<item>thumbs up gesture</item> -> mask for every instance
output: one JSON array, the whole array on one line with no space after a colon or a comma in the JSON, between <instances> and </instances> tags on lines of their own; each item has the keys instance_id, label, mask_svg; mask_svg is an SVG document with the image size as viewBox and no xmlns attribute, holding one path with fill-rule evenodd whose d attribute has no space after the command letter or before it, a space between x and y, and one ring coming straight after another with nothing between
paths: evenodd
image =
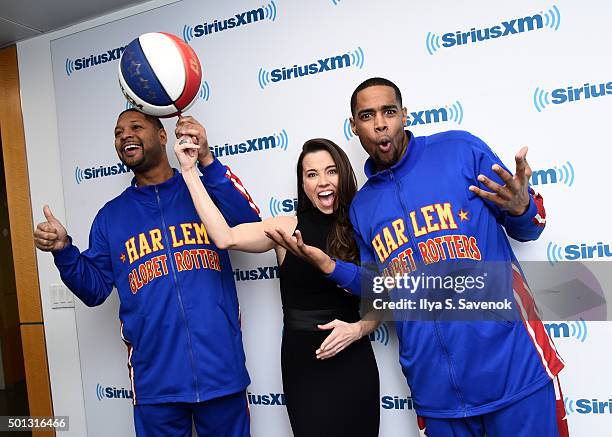
<instances>
[{"instance_id":1,"label":"thumbs up gesture","mask_svg":"<svg viewBox=\"0 0 612 437\"><path fill-rule=\"evenodd\" d=\"M34 241L37 248L43 251L51 252L61 250L69 244L69 241L65 227L53 215L48 205L43 206L43 212L47 221L38 224L34 232Z\"/></svg>"}]
</instances>

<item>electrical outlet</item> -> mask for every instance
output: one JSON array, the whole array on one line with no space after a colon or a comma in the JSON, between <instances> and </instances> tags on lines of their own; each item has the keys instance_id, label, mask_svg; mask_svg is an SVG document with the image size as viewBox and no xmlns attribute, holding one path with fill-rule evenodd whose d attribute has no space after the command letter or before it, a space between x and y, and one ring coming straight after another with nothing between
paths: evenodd
<instances>
[{"instance_id":1,"label":"electrical outlet","mask_svg":"<svg viewBox=\"0 0 612 437\"><path fill-rule=\"evenodd\" d=\"M63 284L51 284L49 288L50 288L51 301L53 309L66 308L74 308L74 304L73 295Z\"/></svg>"}]
</instances>

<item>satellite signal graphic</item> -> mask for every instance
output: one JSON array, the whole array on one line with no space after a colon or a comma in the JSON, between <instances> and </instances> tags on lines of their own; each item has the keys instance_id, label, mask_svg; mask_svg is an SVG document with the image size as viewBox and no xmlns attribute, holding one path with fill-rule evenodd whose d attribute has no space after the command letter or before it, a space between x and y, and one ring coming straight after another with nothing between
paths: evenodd
<instances>
[{"instance_id":1,"label":"satellite signal graphic","mask_svg":"<svg viewBox=\"0 0 612 437\"><path fill-rule=\"evenodd\" d=\"M126 99L125 106L126 111L128 109L132 109L136 107L129 101L127 100Z\"/></svg>"},{"instance_id":2,"label":"satellite signal graphic","mask_svg":"<svg viewBox=\"0 0 612 437\"><path fill-rule=\"evenodd\" d=\"M353 51L348 52L349 55L351 59L351 65L354 66L359 67L357 68L362 69L364 65L365 59L364 53L362 47L358 47Z\"/></svg>"},{"instance_id":3,"label":"satellite signal graphic","mask_svg":"<svg viewBox=\"0 0 612 437\"><path fill-rule=\"evenodd\" d=\"M265 13L264 17L269 20L274 21L276 20L277 12L277 8L275 3L274 0L272 0L265 6L264 7L264 13Z\"/></svg>"},{"instance_id":4,"label":"satellite signal graphic","mask_svg":"<svg viewBox=\"0 0 612 437\"><path fill-rule=\"evenodd\" d=\"M281 201L273 197L272 196L269 202L269 207L270 213L274 218L282 213L282 205Z\"/></svg>"},{"instance_id":5,"label":"satellite signal graphic","mask_svg":"<svg viewBox=\"0 0 612 437\"><path fill-rule=\"evenodd\" d=\"M194 37L194 28L188 25L184 25L183 30L183 40L187 43L189 43Z\"/></svg>"},{"instance_id":6,"label":"satellite signal graphic","mask_svg":"<svg viewBox=\"0 0 612 437\"><path fill-rule=\"evenodd\" d=\"M448 106L449 116L449 120L451 120L457 123L457 124L461 124L462 122L464 113L463 108L459 100L457 100L457 101Z\"/></svg>"},{"instance_id":7,"label":"satellite signal graphic","mask_svg":"<svg viewBox=\"0 0 612 437\"><path fill-rule=\"evenodd\" d=\"M200 98L205 101L208 101L210 97L210 88L209 83L205 80L204 80L200 88L199 95Z\"/></svg>"},{"instance_id":8,"label":"satellite signal graphic","mask_svg":"<svg viewBox=\"0 0 612 437\"><path fill-rule=\"evenodd\" d=\"M288 147L289 142L288 141L288 137L287 133L285 129L284 128L281 132L277 133L274 134L275 142L275 147L280 148L284 151L286 151Z\"/></svg>"},{"instance_id":9,"label":"satellite signal graphic","mask_svg":"<svg viewBox=\"0 0 612 437\"><path fill-rule=\"evenodd\" d=\"M73 60L67 58L65 62L65 70L67 75L70 76L74 71L74 61L71 61Z\"/></svg>"},{"instance_id":10,"label":"satellite signal graphic","mask_svg":"<svg viewBox=\"0 0 612 437\"><path fill-rule=\"evenodd\" d=\"M566 161L566 162L558 166L554 167L557 172L558 178L558 182L562 183L571 187L573 185L574 181L575 174L574 169L570 161Z\"/></svg>"},{"instance_id":11,"label":"satellite signal graphic","mask_svg":"<svg viewBox=\"0 0 612 437\"><path fill-rule=\"evenodd\" d=\"M97 384L96 387L96 395L99 401L103 400L106 396L104 392L105 388L99 384Z\"/></svg>"},{"instance_id":12,"label":"satellite signal graphic","mask_svg":"<svg viewBox=\"0 0 612 437\"><path fill-rule=\"evenodd\" d=\"M550 93L544 90L537 87L534 92L533 97L533 102L535 107L538 112L542 112L547 106L551 104L550 97Z\"/></svg>"},{"instance_id":13,"label":"satellite signal graphic","mask_svg":"<svg viewBox=\"0 0 612 437\"><path fill-rule=\"evenodd\" d=\"M84 178L83 171L77 166L75 169L75 179L78 185L79 184L84 181Z\"/></svg>"},{"instance_id":14,"label":"satellite signal graphic","mask_svg":"<svg viewBox=\"0 0 612 437\"><path fill-rule=\"evenodd\" d=\"M574 400L570 399L569 397L565 397L564 399L564 403L565 409L567 415L573 414L575 412L574 405Z\"/></svg>"},{"instance_id":15,"label":"satellite signal graphic","mask_svg":"<svg viewBox=\"0 0 612 437\"><path fill-rule=\"evenodd\" d=\"M547 246L547 257L550 264L553 265L565 260L565 256L563 254L563 247L553 242L549 242Z\"/></svg>"},{"instance_id":16,"label":"satellite signal graphic","mask_svg":"<svg viewBox=\"0 0 612 437\"><path fill-rule=\"evenodd\" d=\"M348 141L352 139L355 135L353 133L351 129L350 121L347 117L344 122L343 132L344 132L345 139Z\"/></svg>"},{"instance_id":17,"label":"satellite signal graphic","mask_svg":"<svg viewBox=\"0 0 612 437\"><path fill-rule=\"evenodd\" d=\"M374 342L378 342L386 346L388 345L390 335L388 327L385 323L381 323L381 325L373 332L369 336L370 340Z\"/></svg>"},{"instance_id":18,"label":"satellite signal graphic","mask_svg":"<svg viewBox=\"0 0 612 437\"><path fill-rule=\"evenodd\" d=\"M426 36L426 48L430 55L432 55L439 50L441 46L440 41L440 37L432 32L428 32Z\"/></svg>"},{"instance_id":19,"label":"satellite signal graphic","mask_svg":"<svg viewBox=\"0 0 612 437\"><path fill-rule=\"evenodd\" d=\"M583 320L578 320L576 321L572 321L570 327L571 325L571 332L570 337L575 338L581 342L585 342L587 335L587 323Z\"/></svg>"},{"instance_id":20,"label":"satellite signal graphic","mask_svg":"<svg viewBox=\"0 0 612 437\"><path fill-rule=\"evenodd\" d=\"M263 90L270 82L270 75L268 71L262 68L259 69L258 77L259 87Z\"/></svg>"},{"instance_id":21,"label":"satellite signal graphic","mask_svg":"<svg viewBox=\"0 0 612 437\"><path fill-rule=\"evenodd\" d=\"M553 5L547 12L540 13L545 17L545 21L544 26L552 29L556 31L558 30L560 25L561 19L561 15L559 10L557 6Z\"/></svg>"}]
</instances>

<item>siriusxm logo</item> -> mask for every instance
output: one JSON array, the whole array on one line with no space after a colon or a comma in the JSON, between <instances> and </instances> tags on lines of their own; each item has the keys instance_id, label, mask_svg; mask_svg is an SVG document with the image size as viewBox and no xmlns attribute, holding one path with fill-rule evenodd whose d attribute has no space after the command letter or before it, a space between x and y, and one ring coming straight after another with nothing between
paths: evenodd
<instances>
[{"instance_id":1,"label":"siriusxm logo","mask_svg":"<svg viewBox=\"0 0 612 437\"><path fill-rule=\"evenodd\" d=\"M554 323L554 322L545 323L544 325L549 336L556 338L574 338L581 342L585 341L587 337L587 323L583 320L577 320L579 321L563 322Z\"/></svg>"},{"instance_id":2,"label":"siriusxm logo","mask_svg":"<svg viewBox=\"0 0 612 437\"><path fill-rule=\"evenodd\" d=\"M566 414L570 415L574 413L581 414L612 414L612 399L601 401L597 399L587 399L583 398L575 400L565 396L564 401Z\"/></svg>"},{"instance_id":3,"label":"siriusxm logo","mask_svg":"<svg viewBox=\"0 0 612 437\"><path fill-rule=\"evenodd\" d=\"M590 259L607 258L612 257L612 250L609 244L604 244L602 241L595 244L587 244L583 243L579 244L571 244L564 246L558 245L553 242L549 242L547 248L547 257L550 264L553 265L561 261L571 261L583 259Z\"/></svg>"},{"instance_id":4,"label":"siriusxm logo","mask_svg":"<svg viewBox=\"0 0 612 437\"><path fill-rule=\"evenodd\" d=\"M96 386L96 396L100 402L104 399L132 399L133 395L132 390L127 389L123 388L105 387L98 384Z\"/></svg>"},{"instance_id":5,"label":"siriusxm logo","mask_svg":"<svg viewBox=\"0 0 612 437\"><path fill-rule=\"evenodd\" d=\"M279 200L271 196L269 203L270 214L274 217L285 214L297 211L297 198L290 198Z\"/></svg>"},{"instance_id":6,"label":"siriusxm logo","mask_svg":"<svg viewBox=\"0 0 612 437\"><path fill-rule=\"evenodd\" d=\"M120 162L115 165L109 166L90 167L83 170L77 166L75 169L75 179L78 184L88 180L117 175L130 172L130 169L123 163Z\"/></svg>"},{"instance_id":7,"label":"siriusxm logo","mask_svg":"<svg viewBox=\"0 0 612 437\"><path fill-rule=\"evenodd\" d=\"M461 124L463 119L463 109L459 100L444 107L428 109L429 110L415 111L411 112L407 117L406 126L412 126L417 125L452 121L458 124Z\"/></svg>"},{"instance_id":8,"label":"siriusxm logo","mask_svg":"<svg viewBox=\"0 0 612 437\"><path fill-rule=\"evenodd\" d=\"M566 162L548 169L535 170L532 172L531 183L533 185L538 185L555 184L560 183L571 187L574 182L575 173L571 162L567 161Z\"/></svg>"},{"instance_id":9,"label":"siriusxm logo","mask_svg":"<svg viewBox=\"0 0 612 437\"><path fill-rule=\"evenodd\" d=\"M248 392L247 395L249 404L252 405L277 406L285 406L285 397L283 393L256 394Z\"/></svg>"},{"instance_id":10,"label":"siriusxm logo","mask_svg":"<svg viewBox=\"0 0 612 437\"><path fill-rule=\"evenodd\" d=\"M271 82L274 83L322 73L328 71L346 68L352 66L361 69L364 64L364 53L360 46L355 50L325 58L316 60L311 63L298 66L296 63L291 67L281 67L273 69L269 72L262 68L259 69L258 76L258 82L261 89L265 89Z\"/></svg>"},{"instance_id":11,"label":"siriusxm logo","mask_svg":"<svg viewBox=\"0 0 612 437\"><path fill-rule=\"evenodd\" d=\"M236 269L234 271L234 277L236 282L241 281L248 281L268 279L279 279L279 266L268 266L266 267L258 267L255 269L246 270Z\"/></svg>"},{"instance_id":12,"label":"siriusxm logo","mask_svg":"<svg viewBox=\"0 0 612 437\"><path fill-rule=\"evenodd\" d=\"M443 34L441 37L434 33L428 32L426 36L426 48L429 54L432 55L442 48L447 48L490 40L531 31L547 28L558 30L561 21L561 17L558 7L553 5L547 12L541 12L535 15L507 20L489 27L478 29L474 27L467 31L460 30Z\"/></svg>"},{"instance_id":13,"label":"siriusxm logo","mask_svg":"<svg viewBox=\"0 0 612 437\"><path fill-rule=\"evenodd\" d=\"M568 86L567 88L557 88L550 92L538 87L535 90L533 96L533 103L537 111L540 112L551 104L559 105L564 103L581 101L604 96L612 94L612 81L592 85L587 83L579 87Z\"/></svg>"},{"instance_id":14,"label":"siriusxm logo","mask_svg":"<svg viewBox=\"0 0 612 437\"><path fill-rule=\"evenodd\" d=\"M282 129L279 133L275 133L271 135L262 137L249 139L239 143L233 144L226 143L224 146L214 145L211 150L216 157L227 156L278 149L286 151L288 147L288 136L286 130Z\"/></svg>"},{"instance_id":15,"label":"siriusxm logo","mask_svg":"<svg viewBox=\"0 0 612 437\"><path fill-rule=\"evenodd\" d=\"M386 324L382 323L375 331L369 334L370 341L374 342L378 342L386 346L388 345L389 341L389 330Z\"/></svg>"},{"instance_id":16,"label":"siriusxm logo","mask_svg":"<svg viewBox=\"0 0 612 437\"><path fill-rule=\"evenodd\" d=\"M392 409L397 410L413 410L414 408L413 401L411 397L404 397L388 395L381 396L381 408L388 410Z\"/></svg>"},{"instance_id":17,"label":"siriusxm logo","mask_svg":"<svg viewBox=\"0 0 612 437\"><path fill-rule=\"evenodd\" d=\"M460 125L463 121L464 111L460 101L458 100L443 107L434 108L410 112L407 116L406 125L407 127L412 126L430 124L434 123L453 122ZM347 141L353 138L354 136L350 126L350 121L347 117L344 122L344 135Z\"/></svg>"},{"instance_id":18,"label":"siriusxm logo","mask_svg":"<svg viewBox=\"0 0 612 437\"><path fill-rule=\"evenodd\" d=\"M227 30L233 29L253 23L266 20L275 21L277 14L277 7L274 0L270 0L268 4L257 9L238 13L228 18L220 19L216 19L212 22L205 22L194 26L184 25L183 30L183 39L189 43L192 39L202 37Z\"/></svg>"},{"instance_id":19,"label":"siriusxm logo","mask_svg":"<svg viewBox=\"0 0 612 437\"><path fill-rule=\"evenodd\" d=\"M74 72L112 61L119 60L126 46L122 46L108 50L100 54L92 54L88 57L84 57L74 60L67 58L65 62L65 71L67 76L71 76Z\"/></svg>"}]
</instances>

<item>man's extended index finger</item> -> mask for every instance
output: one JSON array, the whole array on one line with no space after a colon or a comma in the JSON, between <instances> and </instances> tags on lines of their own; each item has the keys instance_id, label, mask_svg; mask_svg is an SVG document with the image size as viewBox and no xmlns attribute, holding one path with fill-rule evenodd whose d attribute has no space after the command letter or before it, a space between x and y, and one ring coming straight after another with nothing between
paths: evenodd
<instances>
[{"instance_id":1,"label":"man's extended index finger","mask_svg":"<svg viewBox=\"0 0 612 437\"><path fill-rule=\"evenodd\" d=\"M519 150L515 157L516 165L516 173L519 177L524 178L525 176L527 165L526 156L528 149L525 145L524 147Z\"/></svg>"}]
</instances>

